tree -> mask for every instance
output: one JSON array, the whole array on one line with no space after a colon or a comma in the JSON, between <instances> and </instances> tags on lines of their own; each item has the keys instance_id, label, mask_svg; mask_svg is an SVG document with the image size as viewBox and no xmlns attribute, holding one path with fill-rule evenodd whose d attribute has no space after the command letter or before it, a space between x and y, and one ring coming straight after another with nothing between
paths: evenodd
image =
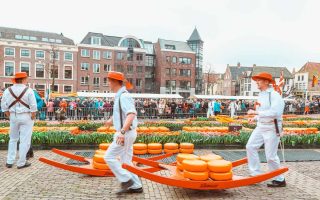
<instances>
[{"instance_id":1,"label":"tree","mask_svg":"<svg viewBox=\"0 0 320 200\"><path fill-rule=\"evenodd\" d=\"M59 49L53 44L51 44L50 49L45 51L50 55L49 59L44 61L44 69L46 73L48 78L47 80L50 80L51 78L50 91L54 91L54 89L56 78L58 78L58 75L59 71L57 63L57 59L59 59Z\"/></svg>"},{"instance_id":2,"label":"tree","mask_svg":"<svg viewBox=\"0 0 320 200\"><path fill-rule=\"evenodd\" d=\"M209 86L212 86L217 83L217 80L213 66L210 64L208 64L207 67L206 78L205 76L206 80L206 87L205 89L207 94L209 94Z\"/></svg>"}]
</instances>

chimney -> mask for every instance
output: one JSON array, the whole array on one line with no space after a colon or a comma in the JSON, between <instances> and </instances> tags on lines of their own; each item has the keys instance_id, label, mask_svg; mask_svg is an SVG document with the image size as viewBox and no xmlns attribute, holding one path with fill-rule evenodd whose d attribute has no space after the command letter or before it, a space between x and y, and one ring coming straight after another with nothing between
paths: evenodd
<instances>
[{"instance_id":1,"label":"chimney","mask_svg":"<svg viewBox=\"0 0 320 200\"><path fill-rule=\"evenodd\" d=\"M240 67L240 62L238 62L237 65L237 67Z\"/></svg>"},{"instance_id":2,"label":"chimney","mask_svg":"<svg viewBox=\"0 0 320 200\"><path fill-rule=\"evenodd\" d=\"M253 67L256 67L256 64L253 64Z\"/></svg>"},{"instance_id":3,"label":"chimney","mask_svg":"<svg viewBox=\"0 0 320 200\"><path fill-rule=\"evenodd\" d=\"M64 36L63 33L60 33L60 36Z\"/></svg>"}]
</instances>

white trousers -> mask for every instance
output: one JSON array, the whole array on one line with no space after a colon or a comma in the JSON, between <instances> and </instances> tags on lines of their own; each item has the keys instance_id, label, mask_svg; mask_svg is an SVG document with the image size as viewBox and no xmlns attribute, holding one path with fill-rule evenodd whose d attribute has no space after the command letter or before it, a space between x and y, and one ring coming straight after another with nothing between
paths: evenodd
<instances>
[{"instance_id":1,"label":"white trousers","mask_svg":"<svg viewBox=\"0 0 320 200\"><path fill-rule=\"evenodd\" d=\"M10 138L8 148L7 164L13 164L16 158L17 147L17 143L20 138L19 151L19 159L17 162L17 166L21 166L25 165L26 161L26 155L30 147L34 122L31 118L31 114L29 113L11 113L10 116Z\"/></svg>"},{"instance_id":2,"label":"white trousers","mask_svg":"<svg viewBox=\"0 0 320 200\"><path fill-rule=\"evenodd\" d=\"M235 109L232 109L232 107L230 111L231 115L231 118L234 118L235 116Z\"/></svg>"},{"instance_id":3,"label":"white trousers","mask_svg":"<svg viewBox=\"0 0 320 200\"><path fill-rule=\"evenodd\" d=\"M265 153L269 171L272 171L280 168L280 160L277 154L278 146L281 138L277 136L275 130L275 124L265 125L258 125L252 133L246 146L249 170L252 176L254 176L262 173L260 163L258 152L259 148L264 144ZM284 181L284 177L285 176L281 175L274 178L274 180L280 181Z\"/></svg>"},{"instance_id":4,"label":"white trousers","mask_svg":"<svg viewBox=\"0 0 320 200\"><path fill-rule=\"evenodd\" d=\"M134 183L134 185L130 188L135 189L137 189L142 187L141 181L140 180L137 175L134 174L122 168L122 164L125 163L129 165L134 165L132 164L133 150L133 143L135 142L137 135L136 130L130 130L132 131L128 131L125 135L125 139L124 146L116 144L116 140L117 136L122 133L116 133L114 136L112 144L109 147L105 154L104 159L109 166L111 170L119 181L122 182L126 182L130 180L131 179ZM118 160L118 157L120 157L120 160Z\"/></svg>"}]
</instances>

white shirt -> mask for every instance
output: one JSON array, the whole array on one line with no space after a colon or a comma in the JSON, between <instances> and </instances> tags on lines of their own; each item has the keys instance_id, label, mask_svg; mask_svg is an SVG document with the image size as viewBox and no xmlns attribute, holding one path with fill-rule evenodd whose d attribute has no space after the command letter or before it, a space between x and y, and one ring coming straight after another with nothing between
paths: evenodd
<instances>
[{"instance_id":1,"label":"white shirt","mask_svg":"<svg viewBox=\"0 0 320 200\"><path fill-rule=\"evenodd\" d=\"M273 120L276 119L280 122L282 121L282 116L284 109L285 104L283 99L278 92L274 91L273 88L270 88L265 91L260 92L259 95L258 100L259 106L257 110L258 110L258 116L256 116L257 121L263 123L273 123Z\"/></svg>"},{"instance_id":2,"label":"white shirt","mask_svg":"<svg viewBox=\"0 0 320 200\"><path fill-rule=\"evenodd\" d=\"M1 108L3 112L9 111L11 113L23 113L36 112L37 110L37 106L36 99L34 93L34 91L30 88L29 88L21 99L21 101L22 101L28 105L29 105L30 109L26 107L22 104L18 102L9 109L10 104L15 101L15 99L11 94L7 88L4 92L1 103ZM21 93L22 93L26 86L22 84L14 84L11 88L14 94L18 97L19 97Z\"/></svg>"}]
</instances>

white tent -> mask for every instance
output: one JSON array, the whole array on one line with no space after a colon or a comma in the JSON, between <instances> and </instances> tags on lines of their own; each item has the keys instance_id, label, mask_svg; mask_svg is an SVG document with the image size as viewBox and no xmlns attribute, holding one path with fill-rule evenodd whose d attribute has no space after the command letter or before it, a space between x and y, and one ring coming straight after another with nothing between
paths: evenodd
<instances>
[{"instance_id":1,"label":"white tent","mask_svg":"<svg viewBox=\"0 0 320 200\"><path fill-rule=\"evenodd\" d=\"M217 99L232 100L230 99L237 100L257 100L258 98L258 96L232 96L216 95L195 95L188 98L208 99ZM294 101L294 99L286 98L284 98L284 101Z\"/></svg>"},{"instance_id":2,"label":"white tent","mask_svg":"<svg viewBox=\"0 0 320 200\"><path fill-rule=\"evenodd\" d=\"M184 98L178 94L158 94L140 93L130 93L130 95L134 98L149 98L156 99L154 98L161 99L179 99ZM113 98L115 95L115 93L103 93L85 92L79 92L76 94L80 97L84 97L101 98Z\"/></svg>"}]
</instances>

